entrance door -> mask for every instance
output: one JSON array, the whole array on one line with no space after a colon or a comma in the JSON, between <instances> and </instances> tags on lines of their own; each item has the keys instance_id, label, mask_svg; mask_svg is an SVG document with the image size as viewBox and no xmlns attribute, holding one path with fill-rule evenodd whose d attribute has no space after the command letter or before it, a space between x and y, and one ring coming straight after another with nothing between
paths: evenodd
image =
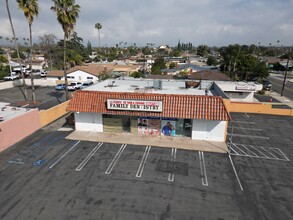
<instances>
[{"instance_id":1,"label":"entrance door","mask_svg":"<svg viewBox=\"0 0 293 220\"><path fill-rule=\"evenodd\" d=\"M183 128L184 136L189 137L191 137L192 129L192 120L190 119L184 119L184 126Z\"/></svg>"}]
</instances>

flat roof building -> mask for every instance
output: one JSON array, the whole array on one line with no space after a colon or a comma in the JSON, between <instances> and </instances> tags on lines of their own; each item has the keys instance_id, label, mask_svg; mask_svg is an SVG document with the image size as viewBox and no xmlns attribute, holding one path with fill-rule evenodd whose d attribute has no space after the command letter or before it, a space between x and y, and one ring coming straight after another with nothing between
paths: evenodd
<instances>
[{"instance_id":1,"label":"flat roof building","mask_svg":"<svg viewBox=\"0 0 293 220\"><path fill-rule=\"evenodd\" d=\"M75 130L80 131L103 132L125 132L140 135L158 136L187 137L198 140L207 140L224 142L226 138L227 123L230 119L229 114L220 95L215 93L212 81L193 81L171 80L153 80L125 78L107 80L89 87L84 90L78 91L74 93L68 107L68 111L73 111L75 115Z\"/></svg>"}]
</instances>

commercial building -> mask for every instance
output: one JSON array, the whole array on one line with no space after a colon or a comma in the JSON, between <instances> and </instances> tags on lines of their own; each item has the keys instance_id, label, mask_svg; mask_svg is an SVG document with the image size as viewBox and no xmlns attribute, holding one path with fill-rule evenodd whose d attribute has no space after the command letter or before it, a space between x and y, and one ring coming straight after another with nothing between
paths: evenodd
<instances>
[{"instance_id":1,"label":"commercial building","mask_svg":"<svg viewBox=\"0 0 293 220\"><path fill-rule=\"evenodd\" d=\"M75 116L75 129L78 131L103 132L125 132L133 134L142 135L156 136L160 135L178 137L189 137L196 140L225 141L228 121L230 117L218 90L214 82L208 81L153 80L120 78L115 80L107 80L89 87L85 90L75 92L68 106L68 111L73 111Z\"/></svg>"}]
</instances>

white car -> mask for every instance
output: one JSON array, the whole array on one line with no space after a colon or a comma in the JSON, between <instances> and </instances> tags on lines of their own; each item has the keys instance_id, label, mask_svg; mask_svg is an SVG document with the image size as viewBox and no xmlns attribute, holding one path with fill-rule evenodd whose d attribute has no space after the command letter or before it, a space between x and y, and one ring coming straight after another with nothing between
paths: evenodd
<instances>
[{"instance_id":1,"label":"white car","mask_svg":"<svg viewBox=\"0 0 293 220\"><path fill-rule=\"evenodd\" d=\"M70 91L74 91L80 89L81 89L81 85L83 85L79 82L73 82L69 85L68 86L68 90Z\"/></svg>"},{"instance_id":2,"label":"white car","mask_svg":"<svg viewBox=\"0 0 293 220\"><path fill-rule=\"evenodd\" d=\"M43 71L41 71L40 76L41 77L46 77L47 76L47 72Z\"/></svg>"},{"instance_id":3,"label":"white car","mask_svg":"<svg viewBox=\"0 0 293 220\"><path fill-rule=\"evenodd\" d=\"M15 72L11 72L10 76L6 76L2 78L6 81L12 81L18 79L19 77Z\"/></svg>"}]
</instances>

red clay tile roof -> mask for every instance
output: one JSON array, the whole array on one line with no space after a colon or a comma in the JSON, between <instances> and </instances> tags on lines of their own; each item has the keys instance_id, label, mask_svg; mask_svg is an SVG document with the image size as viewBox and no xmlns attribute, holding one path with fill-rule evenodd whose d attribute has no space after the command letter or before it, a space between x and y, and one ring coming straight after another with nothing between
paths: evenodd
<instances>
[{"instance_id":1,"label":"red clay tile roof","mask_svg":"<svg viewBox=\"0 0 293 220\"><path fill-rule=\"evenodd\" d=\"M185 118L196 119L217 120L226 121L230 120L230 116L221 97L213 96L199 96L167 94L132 93L107 92L97 91L78 91L73 94L74 95L70 101L67 110L77 112L92 112L106 114L118 115L141 116L166 117L173 118ZM113 110L107 110L107 99L120 99L143 100L150 100L163 101L163 112L143 112L135 111Z\"/></svg>"}]
</instances>

